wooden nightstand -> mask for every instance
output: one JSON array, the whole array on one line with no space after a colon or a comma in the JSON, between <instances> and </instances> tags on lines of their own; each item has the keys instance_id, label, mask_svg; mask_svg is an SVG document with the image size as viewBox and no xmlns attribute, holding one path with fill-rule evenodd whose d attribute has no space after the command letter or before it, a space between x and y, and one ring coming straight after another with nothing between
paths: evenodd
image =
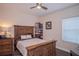
<instances>
[{"instance_id":1,"label":"wooden nightstand","mask_svg":"<svg viewBox=\"0 0 79 59\"><path fill-rule=\"evenodd\" d=\"M6 56L7 55L12 55L14 52L14 46L13 42L14 44L13 40L15 40L11 38L7 38L5 39L0 39L0 55Z\"/></svg>"},{"instance_id":2,"label":"wooden nightstand","mask_svg":"<svg viewBox=\"0 0 79 59\"><path fill-rule=\"evenodd\" d=\"M41 34L35 34L35 37L38 38L43 39L43 38Z\"/></svg>"}]
</instances>

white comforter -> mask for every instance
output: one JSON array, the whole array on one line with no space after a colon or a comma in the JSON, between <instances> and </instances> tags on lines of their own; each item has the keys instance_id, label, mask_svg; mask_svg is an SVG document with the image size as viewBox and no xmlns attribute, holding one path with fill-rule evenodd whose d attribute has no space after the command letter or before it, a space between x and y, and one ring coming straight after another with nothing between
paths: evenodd
<instances>
[{"instance_id":1,"label":"white comforter","mask_svg":"<svg viewBox=\"0 0 79 59\"><path fill-rule=\"evenodd\" d=\"M18 41L17 46L17 48L23 56L27 56L27 51L26 47L28 47L32 45L39 44L45 42L47 40L42 40L37 38L34 38L26 40Z\"/></svg>"}]
</instances>

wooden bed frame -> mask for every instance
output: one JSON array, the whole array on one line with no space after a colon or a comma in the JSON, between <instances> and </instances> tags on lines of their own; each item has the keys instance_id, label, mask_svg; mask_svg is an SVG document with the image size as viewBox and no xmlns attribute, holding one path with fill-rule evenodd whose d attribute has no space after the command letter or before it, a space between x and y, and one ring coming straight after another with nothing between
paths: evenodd
<instances>
[{"instance_id":1,"label":"wooden bed frame","mask_svg":"<svg viewBox=\"0 0 79 59\"><path fill-rule=\"evenodd\" d=\"M15 43L18 43L16 42L22 38L19 36L24 35L31 34L33 37L33 34L34 30L33 32L34 27L32 26L26 26L14 25L14 33Z\"/></svg>"},{"instance_id":2,"label":"wooden bed frame","mask_svg":"<svg viewBox=\"0 0 79 59\"><path fill-rule=\"evenodd\" d=\"M27 47L26 50L27 48L27 55L30 56L55 56L56 54L56 41L54 40L53 40L39 44ZM29 33L33 35L34 30L33 32L34 27L32 26L22 26L14 25L14 30L15 42L15 46L18 40L20 40L20 35L25 35Z\"/></svg>"}]
</instances>

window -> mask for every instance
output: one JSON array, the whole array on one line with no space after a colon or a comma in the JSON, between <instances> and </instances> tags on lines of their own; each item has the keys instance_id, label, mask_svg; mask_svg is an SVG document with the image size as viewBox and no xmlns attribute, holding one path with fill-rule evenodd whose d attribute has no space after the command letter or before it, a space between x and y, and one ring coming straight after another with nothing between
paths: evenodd
<instances>
[{"instance_id":1,"label":"window","mask_svg":"<svg viewBox=\"0 0 79 59\"><path fill-rule=\"evenodd\" d=\"M73 42L74 43L78 43L79 45L79 17L71 17L73 18L64 19L62 22L62 32L63 40L66 41Z\"/></svg>"}]
</instances>

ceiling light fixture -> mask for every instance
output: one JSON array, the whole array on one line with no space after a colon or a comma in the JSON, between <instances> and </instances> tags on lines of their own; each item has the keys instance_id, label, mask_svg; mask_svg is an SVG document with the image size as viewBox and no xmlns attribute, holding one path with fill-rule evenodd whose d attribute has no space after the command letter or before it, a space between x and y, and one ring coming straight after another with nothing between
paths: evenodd
<instances>
[{"instance_id":1,"label":"ceiling light fixture","mask_svg":"<svg viewBox=\"0 0 79 59\"><path fill-rule=\"evenodd\" d=\"M30 7L30 9L36 8L41 9L47 10L48 8L47 7L42 5L42 3L36 3L36 6Z\"/></svg>"},{"instance_id":2,"label":"ceiling light fixture","mask_svg":"<svg viewBox=\"0 0 79 59\"><path fill-rule=\"evenodd\" d=\"M42 7L38 6L36 7L39 9Z\"/></svg>"}]
</instances>

